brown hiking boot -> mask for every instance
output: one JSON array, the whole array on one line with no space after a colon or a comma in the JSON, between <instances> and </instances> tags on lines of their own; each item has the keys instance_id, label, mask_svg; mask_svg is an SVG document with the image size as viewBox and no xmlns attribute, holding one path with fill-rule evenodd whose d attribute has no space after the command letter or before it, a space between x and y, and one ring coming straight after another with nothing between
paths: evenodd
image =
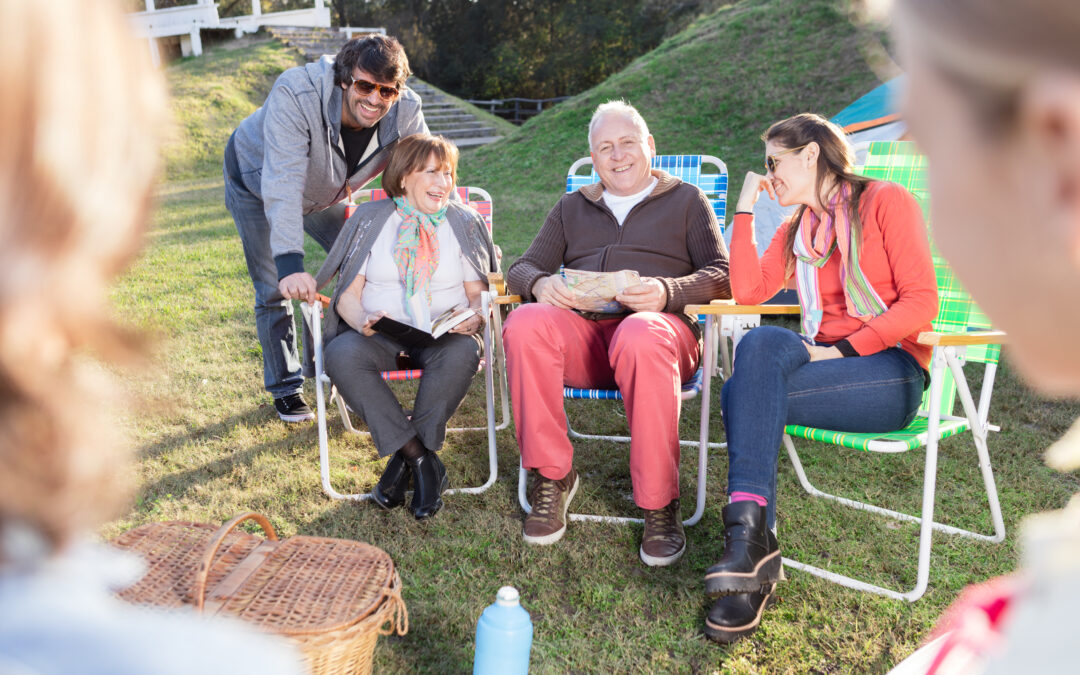
<instances>
[{"instance_id":1,"label":"brown hiking boot","mask_svg":"<svg viewBox=\"0 0 1080 675\"><path fill-rule=\"evenodd\" d=\"M639 554L642 561L649 566L667 566L679 560L685 551L686 542L682 524L679 499L674 499L665 508L645 511L645 527Z\"/></svg>"},{"instance_id":2,"label":"brown hiking boot","mask_svg":"<svg viewBox=\"0 0 1080 675\"><path fill-rule=\"evenodd\" d=\"M532 510L526 517L523 529L523 538L526 543L540 545L552 544L562 538L566 531L568 507L579 486L579 476L572 468L562 480L547 479L538 473L534 479L529 498Z\"/></svg>"}]
</instances>

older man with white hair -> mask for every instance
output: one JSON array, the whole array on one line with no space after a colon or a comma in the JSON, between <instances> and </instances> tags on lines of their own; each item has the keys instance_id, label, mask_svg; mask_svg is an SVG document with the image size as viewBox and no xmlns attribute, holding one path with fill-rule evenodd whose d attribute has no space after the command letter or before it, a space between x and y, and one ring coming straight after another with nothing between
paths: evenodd
<instances>
[{"instance_id":1,"label":"older man with white hair","mask_svg":"<svg viewBox=\"0 0 1080 675\"><path fill-rule=\"evenodd\" d=\"M562 387L619 388L624 400L631 434L630 468L636 504L645 511L645 529L639 555L647 566L674 564L687 548L681 522L678 484L680 387L697 370L700 353L700 331L694 318L684 314L684 306L730 296L727 251L708 200L701 190L651 166L656 144L639 112L626 102L614 101L599 105L589 125L589 148L600 181L560 198L526 253L507 270L508 289L529 302L511 313L504 330L510 391L523 466L535 473L530 493L532 511L524 522L523 537L529 544L552 544L565 535L569 505L579 485L563 409ZM560 267L599 272L635 270L642 280L615 297L625 310L613 315L582 311L582 302L564 283L559 273Z\"/></svg>"}]
</instances>

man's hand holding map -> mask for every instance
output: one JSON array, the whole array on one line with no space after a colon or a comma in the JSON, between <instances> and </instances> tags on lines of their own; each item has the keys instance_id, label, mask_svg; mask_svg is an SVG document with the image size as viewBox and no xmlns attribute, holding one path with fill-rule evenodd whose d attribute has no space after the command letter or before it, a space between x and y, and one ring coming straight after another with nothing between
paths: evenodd
<instances>
[{"instance_id":1,"label":"man's hand holding map","mask_svg":"<svg viewBox=\"0 0 1080 675\"><path fill-rule=\"evenodd\" d=\"M568 269L563 269L562 274L565 285L576 297L575 307L580 310L601 313L617 313L625 311L625 307L614 298L627 288L639 285L641 281L639 274L633 270L622 270L614 272L597 272Z\"/></svg>"}]
</instances>

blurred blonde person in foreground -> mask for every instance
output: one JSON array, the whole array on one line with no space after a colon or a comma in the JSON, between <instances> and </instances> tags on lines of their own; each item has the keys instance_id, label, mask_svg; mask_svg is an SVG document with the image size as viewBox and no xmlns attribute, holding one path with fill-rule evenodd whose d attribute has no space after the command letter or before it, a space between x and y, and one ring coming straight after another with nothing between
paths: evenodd
<instances>
[{"instance_id":1,"label":"blurred blonde person in foreground","mask_svg":"<svg viewBox=\"0 0 1080 675\"><path fill-rule=\"evenodd\" d=\"M911 78L904 116L930 162L934 239L961 279L998 326L1010 334L1010 354L1029 382L1047 395L1080 395L1080 230L1080 4L1074 0L898 0L895 17L901 55ZM997 598L986 594L956 608L953 633L944 640L954 646L934 667L940 672L1067 672L1077 668L1076 609L1080 604L1080 501L1076 497L1063 511L1037 515L1025 521L1023 568L1015 582L1002 584ZM1048 463L1062 471L1080 468L1080 424L1048 452Z\"/></svg>"},{"instance_id":2,"label":"blurred blonde person in foreground","mask_svg":"<svg viewBox=\"0 0 1080 675\"><path fill-rule=\"evenodd\" d=\"M89 362L92 355L106 363L119 363L136 356L135 341L113 325L106 301L107 284L125 267L139 248L159 156L159 141L167 118L163 81L150 69L147 49L130 38L116 2L0 0L0 233L0 647L0 673L292 673L300 670L291 648L237 624L131 607L112 597L116 582L131 583L139 573L137 561L90 542L87 535L123 506L126 492L117 486L126 458L107 437L113 425L100 404L108 388L101 370Z\"/></svg>"}]
</instances>

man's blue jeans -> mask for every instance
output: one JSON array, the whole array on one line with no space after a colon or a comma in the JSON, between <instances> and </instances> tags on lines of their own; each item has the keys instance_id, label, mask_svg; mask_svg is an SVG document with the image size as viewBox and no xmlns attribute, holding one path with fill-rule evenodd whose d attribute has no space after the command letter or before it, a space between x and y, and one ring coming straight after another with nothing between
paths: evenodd
<instances>
[{"instance_id":1,"label":"man's blue jeans","mask_svg":"<svg viewBox=\"0 0 1080 675\"><path fill-rule=\"evenodd\" d=\"M284 299L278 289L277 269L270 247L270 227L266 218L262 200L248 190L238 174L231 138L226 149L224 173L226 206L232 215L241 239L248 269L255 291L255 314L257 334L262 348L264 371L264 387L275 398L301 392L303 383L300 358L297 351L295 321L292 301ZM337 204L323 211L304 216L303 227L325 250L329 251L343 226L345 218L345 204Z\"/></svg>"},{"instance_id":2,"label":"man's blue jeans","mask_svg":"<svg viewBox=\"0 0 1080 675\"><path fill-rule=\"evenodd\" d=\"M762 326L752 330L742 339L736 352L732 375L722 388L721 404L728 442L729 463L728 492L743 491L768 498L768 526L774 527L778 454L785 424L795 424L848 432L884 432L898 430L908 425L915 417L925 388L925 372L911 355L897 346L869 356L840 358L811 362L803 338L790 330L775 326Z\"/></svg>"}]
</instances>

